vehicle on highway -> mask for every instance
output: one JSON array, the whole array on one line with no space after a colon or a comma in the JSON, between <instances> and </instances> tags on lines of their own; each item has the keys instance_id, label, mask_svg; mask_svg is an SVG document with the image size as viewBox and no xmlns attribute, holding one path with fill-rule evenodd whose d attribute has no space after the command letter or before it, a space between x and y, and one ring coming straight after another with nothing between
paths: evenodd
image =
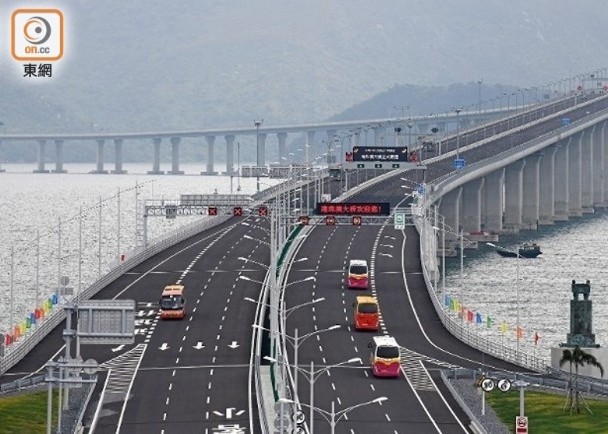
<instances>
[{"instance_id":1,"label":"vehicle on highway","mask_svg":"<svg viewBox=\"0 0 608 434\"><path fill-rule=\"evenodd\" d=\"M352 288L359 289L368 289L368 266L366 260L353 259L355 260L350 260L348 269L347 280L347 286L350 290Z\"/></svg>"},{"instance_id":2,"label":"vehicle on highway","mask_svg":"<svg viewBox=\"0 0 608 434\"><path fill-rule=\"evenodd\" d=\"M374 336L373 341L368 345L371 349L370 362L373 375L377 377L398 377L400 374L400 365L399 346L394 338L390 336Z\"/></svg>"},{"instance_id":3,"label":"vehicle on highway","mask_svg":"<svg viewBox=\"0 0 608 434\"><path fill-rule=\"evenodd\" d=\"M368 330L377 331L379 327L379 306L376 297L366 295L356 296L354 304L354 325L356 330Z\"/></svg>"},{"instance_id":4,"label":"vehicle on highway","mask_svg":"<svg viewBox=\"0 0 608 434\"><path fill-rule=\"evenodd\" d=\"M334 165L336 166L331 166L329 169L329 174L330 178L334 181L341 181L342 179L342 167L339 165Z\"/></svg>"},{"instance_id":5,"label":"vehicle on highway","mask_svg":"<svg viewBox=\"0 0 608 434\"><path fill-rule=\"evenodd\" d=\"M176 285L167 285L163 290L159 304L160 304L160 319L183 319L186 315L186 302L184 296L184 285Z\"/></svg>"}]
</instances>

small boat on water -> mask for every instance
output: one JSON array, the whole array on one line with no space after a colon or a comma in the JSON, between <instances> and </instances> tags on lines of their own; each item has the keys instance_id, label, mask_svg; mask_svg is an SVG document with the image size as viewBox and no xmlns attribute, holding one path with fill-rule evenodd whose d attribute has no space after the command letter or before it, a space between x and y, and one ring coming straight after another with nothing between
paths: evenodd
<instances>
[{"instance_id":1,"label":"small boat on water","mask_svg":"<svg viewBox=\"0 0 608 434\"><path fill-rule=\"evenodd\" d=\"M528 258L535 258L542 253L538 244L534 243L524 243L519 249L519 257ZM497 246L496 250L498 254L504 257L518 257L518 252L510 250L503 247Z\"/></svg>"}]
</instances>

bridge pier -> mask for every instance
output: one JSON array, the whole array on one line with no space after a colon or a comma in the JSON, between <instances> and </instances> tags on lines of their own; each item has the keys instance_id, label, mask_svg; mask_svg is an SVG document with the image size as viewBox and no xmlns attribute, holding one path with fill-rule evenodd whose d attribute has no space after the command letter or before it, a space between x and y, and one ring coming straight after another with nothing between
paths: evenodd
<instances>
[{"instance_id":1,"label":"bridge pier","mask_svg":"<svg viewBox=\"0 0 608 434\"><path fill-rule=\"evenodd\" d=\"M377 127L373 127L374 135L374 145L377 146L381 146L383 145L384 133L384 127L380 126L375 126Z\"/></svg>"},{"instance_id":2,"label":"bridge pier","mask_svg":"<svg viewBox=\"0 0 608 434\"><path fill-rule=\"evenodd\" d=\"M543 156L540 161L539 198L539 224L546 225L550 225L554 224L555 214L555 186L556 182L555 167L555 155L558 149L557 145L551 145L543 150Z\"/></svg>"},{"instance_id":3,"label":"bridge pier","mask_svg":"<svg viewBox=\"0 0 608 434\"><path fill-rule=\"evenodd\" d=\"M97 148L96 165L96 169L89 173L96 174L106 174L109 172L104 169L104 151L105 139L97 139Z\"/></svg>"},{"instance_id":4,"label":"bridge pier","mask_svg":"<svg viewBox=\"0 0 608 434\"><path fill-rule=\"evenodd\" d=\"M482 210L482 229L500 233L503 229L502 221L503 211L503 195L504 167L485 176L483 187L484 198Z\"/></svg>"},{"instance_id":5,"label":"bridge pier","mask_svg":"<svg viewBox=\"0 0 608 434\"><path fill-rule=\"evenodd\" d=\"M554 214L554 221L567 221L569 217L569 145L572 139L570 136L569 138L563 139L557 143L557 150L555 156L555 172L554 185L555 191Z\"/></svg>"},{"instance_id":6,"label":"bridge pier","mask_svg":"<svg viewBox=\"0 0 608 434\"><path fill-rule=\"evenodd\" d=\"M226 171L223 173L226 175L233 175L236 173L234 169L234 147L235 135L225 135L224 137L226 144Z\"/></svg>"},{"instance_id":7,"label":"bridge pier","mask_svg":"<svg viewBox=\"0 0 608 434\"><path fill-rule=\"evenodd\" d=\"M53 173L65 173L68 171L64 169L63 168L63 145L64 141L62 140L55 140L56 153L56 157L55 168L52 172Z\"/></svg>"},{"instance_id":8,"label":"bridge pier","mask_svg":"<svg viewBox=\"0 0 608 434\"><path fill-rule=\"evenodd\" d=\"M593 206L595 207L602 208L606 206L605 198L605 187L604 183L606 176L605 177L606 163L606 157L604 137L604 132L606 121L596 126L592 139L593 141L593 150L594 158L592 163L593 165Z\"/></svg>"},{"instance_id":9,"label":"bridge pier","mask_svg":"<svg viewBox=\"0 0 608 434\"><path fill-rule=\"evenodd\" d=\"M594 213L593 202L593 193L594 189L593 180L593 162L596 157L594 154L593 138L595 129L594 125L581 132L581 208L583 213Z\"/></svg>"},{"instance_id":10,"label":"bridge pier","mask_svg":"<svg viewBox=\"0 0 608 434\"><path fill-rule=\"evenodd\" d=\"M160 148L162 139L160 138L153 138L152 142L153 142L154 147L153 166L152 170L147 172L149 174L153 174L158 175L165 174L163 173L165 172L160 170Z\"/></svg>"},{"instance_id":11,"label":"bridge pier","mask_svg":"<svg viewBox=\"0 0 608 434\"><path fill-rule=\"evenodd\" d=\"M279 164L282 165L287 165L286 141L288 135L284 132L279 132L281 133L277 133L278 145Z\"/></svg>"},{"instance_id":12,"label":"bridge pier","mask_svg":"<svg viewBox=\"0 0 608 434\"><path fill-rule=\"evenodd\" d=\"M463 211L462 228L465 233L477 232L481 230L481 198L482 188L484 184L484 178L478 178L465 184L462 189L462 213Z\"/></svg>"},{"instance_id":13,"label":"bridge pier","mask_svg":"<svg viewBox=\"0 0 608 434\"><path fill-rule=\"evenodd\" d=\"M110 172L113 174L126 174L127 172L125 169L124 171L122 165L123 161L123 155L122 151L123 139L114 139L115 155L115 169Z\"/></svg>"},{"instance_id":14,"label":"bridge pier","mask_svg":"<svg viewBox=\"0 0 608 434\"><path fill-rule=\"evenodd\" d=\"M6 170L1 168L1 163L2 159L1 156L1 152L0 153L0 173L5 172L5 171ZM2 143L0 140L0 151L1 151L1 147Z\"/></svg>"},{"instance_id":15,"label":"bridge pier","mask_svg":"<svg viewBox=\"0 0 608 434\"><path fill-rule=\"evenodd\" d=\"M201 173L201 175L217 175L217 171L214 171L214 146L215 136L208 135L210 136L205 136L207 143L207 158L206 171Z\"/></svg>"},{"instance_id":16,"label":"bridge pier","mask_svg":"<svg viewBox=\"0 0 608 434\"><path fill-rule=\"evenodd\" d=\"M524 159L511 163L505 169L505 215L503 229L510 233L517 233L522 225L523 168L526 163Z\"/></svg>"},{"instance_id":17,"label":"bridge pier","mask_svg":"<svg viewBox=\"0 0 608 434\"><path fill-rule=\"evenodd\" d=\"M45 150L46 140L38 140L38 159L37 163L38 163L37 169L34 170L33 173L49 173L49 171L45 169Z\"/></svg>"},{"instance_id":18,"label":"bridge pier","mask_svg":"<svg viewBox=\"0 0 608 434\"><path fill-rule=\"evenodd\" d=\"M181 141L181 137L171 137L170 140L171 145L172 163L172 170L167 174L176 175L181 175L185 172L179 170L179 145Z\"/></svg>"},{"instance_id":19,"label":"bridge pier","mask_svg":"<svg viewBox=\"0 0 608 434\"><path fill-rule=\"evenodd\" d=\"M256 159L258 167L262 167L266 165L265 149L266 133L260 133L258 134L259 138L257 149L257 159Z\"/></svg>"},{"instance_id":20,"label":"bridge pier","mask_svg":"<svg viewBox=\"0 0 608 434\"><path fill-rule=\"evenodd\" d=\"M608 121L602 121L601 134L599 144L602 148L603 155L602 162L603 172L602 170L603 184L603 193L602 202L604 206L608 206Z\"/></svg>"},{"instance_id":21,"label":"bridge pier","mask_svg":"<svg viewBox=\"0 0 608 434\"><path fill-rule=\"evenodd\" d=\"M582 133L576 133L569 144L569 163L568 167L569 175L569 205L568 216L581 216L583 212L581 202L581 139Z\"/></svg>"},{"instance_id":22,"label":"bridge pier","mask_svg":"<svg viewBox=\"0 0 608 434\"><path fill-rule=\"evenodd\" d=\"M440 206L440 212L445 218L445 224L450 227L446 230L446 244L452 244L459 239L460 224L460 206L463 187L459 187L442 196ZM448 229L452 227L452 231Z\"/></svg>"},{"instance_id":23,"label":"bridge pier","mask_svg":"<svg viewBox=\"0 0 608 434\"><path fill-rule=\"evenodd\" d=\"M526 157L522 177L523 184L522 193L522 221L521 229L538 229L539 218L540 188L540 179L539 170L540 162L543 157L543 153L536 153Z\"/></svg>"}]
</instances>

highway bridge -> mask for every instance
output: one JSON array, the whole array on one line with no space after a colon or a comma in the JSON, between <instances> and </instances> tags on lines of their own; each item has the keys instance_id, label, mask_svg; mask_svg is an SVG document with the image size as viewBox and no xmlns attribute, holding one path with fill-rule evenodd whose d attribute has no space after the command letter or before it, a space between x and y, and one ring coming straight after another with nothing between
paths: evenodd
<instances>
[{"instance_id":1,"label":"highway bridge","mask_svg":"<svg viewBox=\"0 0 608 434\"><path fill-rule=\"evenodd\" d=\"M358 202L389 202L392 209L412 209L413 221L402 230L395 229L393 219L363 219L363 225L341 224L328 225L321 217L313 217L308 228L300 228L280 272L279 287L264 283L273 273L278 248L269 234L279 235L269 219L253 215L242 217L217 217L212 225L124 268L93 296L100 299L123 298L136 300L138 314L146 326L133 345L122 347L82 346L81 353L98 361L103 369L84 420L96 433L275 432L283 422L279 397L298 401L304 415L303 433L314 423L314 433L329 433L331 422L338 417L336 432L377 433L436 432L473 432L476 424L454 399L440 378L441 369L454 366L510 372L545 370L538 360L467 335L447 318L430 277L437 272L437 237L429 237L429 226L436 223L430 211L443 207L445 219L458 231L463 207L443 198L464 187L500 169L496 156L501 154L504 168L539 150L574 135L582 147L586 129L606 122L608 99L602 94L572 95L469 130L444 142L442 154L431 157L421 169L378 172L366 169L344 193L342 183L324 177L324 189L343 200ZM366 259L371 267L371 292L380 300L381 333L395 337L400 346L402 375L397 379L377 379L370 376L368 344L375 333L354 332L352 325L352 302L357 293L344 287L346 263L353 258ZM38 371L63 348L61 327L57 327L38 345L2 376L3 383ZM160 321L156 307L161 287L179 281L188 288L188 317L182 321ZM301 194L313 195L312 184L293 184L261 199L271 207ZM264 345L271 337L253 333L265 329L279 332L280 351ZM277 326L257 314L264 309L285 319ZM519 215L507 229L516 230L525 223L523 207L518 207ZM402 183L426 188L413 204L413 190ZM454 157L466 159L466 168L456 171L453 166ZM282 369L288 372L285 387L277 382ZM275 376L272 386L262 384L270 373ZM292 413L293 405L284 403L283 415ZM296 223L292 217L284 217L283 226ZM279 357L266 366L263 356ZM312 422L309 413L310 398L314 397ZM573 209L579 203L568 193ZM343 363L360 357L361 363ZM305 373L310 366L313 378Z\"/></svg>"}]
</instances>

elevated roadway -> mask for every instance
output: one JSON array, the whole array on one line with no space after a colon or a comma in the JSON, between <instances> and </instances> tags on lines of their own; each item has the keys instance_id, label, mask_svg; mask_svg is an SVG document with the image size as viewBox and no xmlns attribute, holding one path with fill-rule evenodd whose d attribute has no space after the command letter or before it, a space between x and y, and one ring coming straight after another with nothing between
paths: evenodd
<instances>
[{"instance_id":1,"label":"elevated roadway","mask_svg":"<svg viewBox=\"0 0 608 434\"><path fill-rule=\"evenodd\" d=\"M95 432L212 432L222 426L237 426L245 432L259 432L257 407L251 404L252 393L249 371L251 328L256 307L242 298L256 298L261 285L239 279L242 275L261 281L266 271L262 266L255 267L237 258L250 257L263 264L268 264L268 253L264 245L243 237L248 234L264 242L266 222L250 216L249 227L234 219L183 242L134 268L99 293L98 298L132 298L138 302L140 325L135 347L82 346L82 356L96 358L104 368L104 381L91 408L101 410L95 415L89 415L88 420L96 426ZM288 318L288 331L298 328L300 335L335 324L343 326L338 330L321 334L301 345L299 365L327 366L354 357L361 357L365 366L333 369L315 383L315 406L327 409L334 400L338 409L381 396L390 398L382 404L359 408L339 423L353 432L410 432L414 429L431 432L469 432L469 421L438 380L438 370L445 366L484 367L508 371L520 369L464 345L441 327L430 301L421 273L418 236L413 227L399 232L387 226L336 227L318 227L311 231L296 256L310 259L293 265L289 273L290 282L312 275L318 277L315 286L295 284L285 293L288 307L322 296L327 300L309 309L300 309ZM373 335L351 331L351 305L355 294L343 287L347 260L364 257L372 264L372 291L379 297L384 333L394 336L402 347L403 375L399 380L375 380L369 376L367 344ZM351 199L359 201L390 201L393 206L405 202L402 176L414 183L422 181L422 172L399 173L362 191ZM159 321L156 307L163 285L179 282L186 284L189 315L185 321ZM58 329L1 379L7 381L37 370L62 347L63 342ZM509 144L490 142L474 149L463 145L462 150L468 161L479 161ZM438 158L429 163L424 175L427 184L452 172L451 160ZM300 378L298 398L304 403L308 402L307 380ZM327 432L327 424L319 416L315 420L315 432ZM456 142L449 142L444 145L453 153ZM473 134L496 135L497 129Z\"/></svg>"}]
</instances>

